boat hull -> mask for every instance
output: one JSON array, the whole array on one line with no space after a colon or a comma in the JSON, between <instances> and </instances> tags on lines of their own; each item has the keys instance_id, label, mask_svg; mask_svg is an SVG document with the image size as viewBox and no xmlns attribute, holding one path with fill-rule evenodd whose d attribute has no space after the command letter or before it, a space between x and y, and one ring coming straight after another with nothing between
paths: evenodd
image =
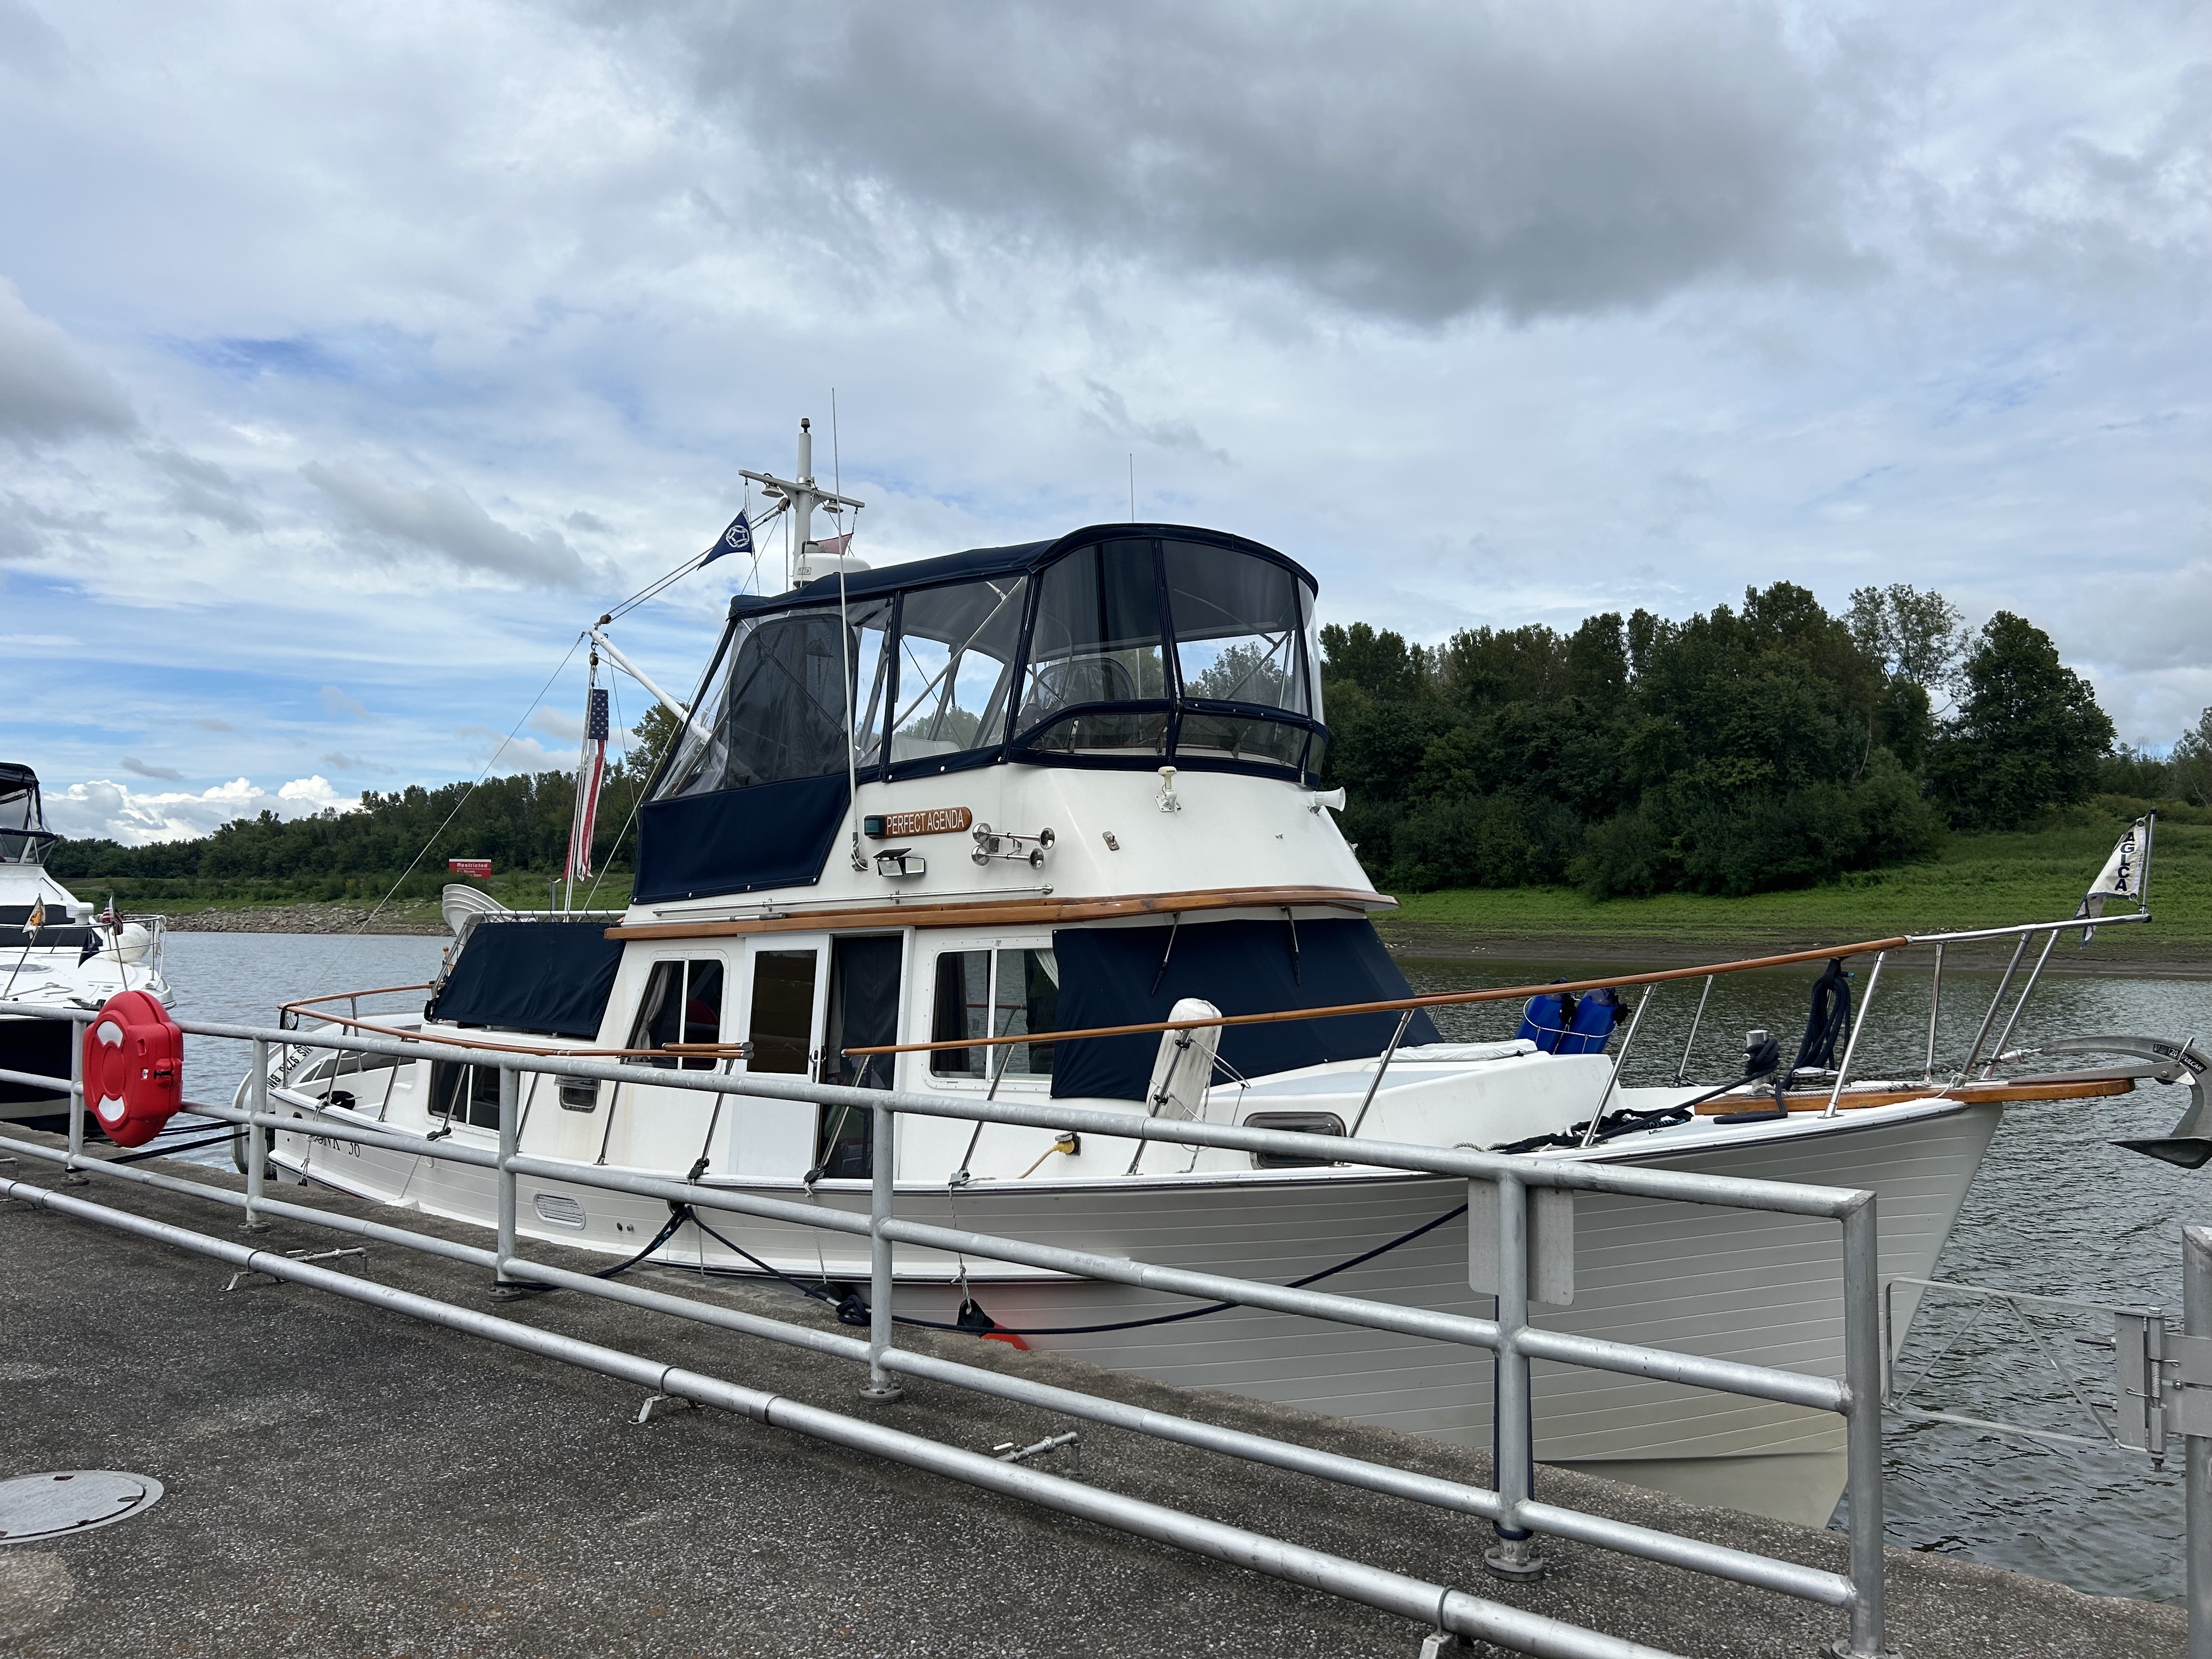
<instances>
[{"instance_id":1,"label":"boat hull","mask_svg":"<svg viewBox=\"0 0 2212 1659\"><path fill-rule=\"evenodd\" d=\"M1189 1311L1185 1297L902 1248L898 1312L949 1323L964 1292L1036 1346L1188 1388L1228 1391L1463 1443L1489 1443L1492 1359L1484 1350L1242 1308L1135 1328L1089 1329ZM1577 1197L1574 1303L1534 1316L1550 1328L1840 1378L1844 1367L1840 1226L1809 1218L1582 1193ZM1464 1182L1372 1172L1297 1171L1266 1176L900 1188L896 1204L902 1218L1177 1267L1287 1283L1324 1271L1448 1213L1466 1200ZM1534 1436L1539 1459L1814 1526L1826 1522L1844 1486L1842 1419L1763 1401L1537 1361ZM1877 1194L1882 1276L1929 1277L1999 1121L1996 1105L1851 1116L1785 1136L1632 1161L1652 1168L1869 1188ZM492 1183L482 1170L289 1133L280 1138L279 1162L343 1189L480 1224L492 1215ZM1392 1303L1487 1317L1493 1301L1469 1288L1467 1224L1456 1218L1363 1265L1328 1277L1322 1289ZM631 1255L665 1222L666 1205L652 1199L523 1178L519 1186L523 1233L554 1242ZM714 1225L754 1255L807 1282L866 1284L866 1240L726 1214ZM742 1270L745 1263L687 1227L663 1249L662 1261ZM865 1214L863 1184L823 1182L816 1203ZM763 1182L745 1189L788 1200L792 1186Z\"/></svg>"}]
</instances>

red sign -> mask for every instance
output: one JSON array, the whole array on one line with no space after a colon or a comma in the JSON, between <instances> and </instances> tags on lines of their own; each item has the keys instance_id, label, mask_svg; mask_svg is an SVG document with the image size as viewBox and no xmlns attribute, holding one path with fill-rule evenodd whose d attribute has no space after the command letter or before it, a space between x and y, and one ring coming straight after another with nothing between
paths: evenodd
<instances>
[{"instance_id":1,"label":"red sign","mask_svg":"<svg viewBox=\"0 0 2212 1659\"><path fill-rule=\"evenodd\" d=\"M479 878L489 878L493 869L492 860L487 859L454 858L448 860L449 872Z\"/></svg>"}]
</instances>

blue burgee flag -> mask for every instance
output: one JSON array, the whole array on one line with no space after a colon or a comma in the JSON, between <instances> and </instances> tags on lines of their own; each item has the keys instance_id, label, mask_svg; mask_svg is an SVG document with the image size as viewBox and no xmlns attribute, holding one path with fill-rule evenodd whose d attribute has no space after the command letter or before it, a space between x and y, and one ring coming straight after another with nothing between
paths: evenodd
<instances>
[{"instance_id":1,"label":"blue burgee flag","mask_svg":"<svg viewBox=\"0 0 2212 1659\"><path fill-rule=\"evenodd\" d=\"M702 564L711 562L725 555L732 553L750 554L755 550L752 532L748 515L741 511L706 554Z\"/></svg>"}]
</instances>

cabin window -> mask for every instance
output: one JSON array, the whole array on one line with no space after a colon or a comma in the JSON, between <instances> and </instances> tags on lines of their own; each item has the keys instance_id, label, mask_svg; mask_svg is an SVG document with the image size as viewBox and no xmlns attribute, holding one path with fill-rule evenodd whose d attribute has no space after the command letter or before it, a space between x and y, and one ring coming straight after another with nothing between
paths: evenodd
<instances>
[{"instance_id":1,"label":"cabin window","mask_svg":"<svg viewBox=\"0 0 2212 1659\"><path fill-rule=\"evenodd\" d=\"M431 1116L448 1123L464 1123L495 1131L499 1127L500 1071L495 1066L439 1060L432 1062L431 1092Z\"/></svg>"},{"instance_id":2,"label":"cabin window","mask_svg":"<svg viewBox=\"0 0 2212 1659\"><path fill-rule=\"evenodd\" d=\"M1057 958L1050 949L1016 948L944 952L937 957L932 1041L1027 1035L1056 1030L1059 987ZM992 1077L1049 1078L1054 1048L1050 1042L1018 1042L988 1048L940 1049L931 1052L931 1071L939 1077L983 1079Z\"/></svg>"},{"instance_id":3,"label":"cabin window","mask_svg":"<svg viewBox=\"0 0 2212 1659\"><path fill-rule=\"evenodd\" d=\"M1166 742L1166 714L1121 709L1061 715L1089 704L1164 703L1171 694L1162 647L1162 622L1155 563L1149 540L1104 544L1073 553L1043 572L1017 726L1032 746L1063 751L1161 753Z\"/></svg>"},{"instance_id":4,"label":"cabin window","mask_svg":"<svg viewBox=\"0 0 2212 1659\"><path fill-rule=\"evenodd\" d=\"M996 747L1003 741L1027 589L1026 578L1010 576L915 592L903 596L898 625L896 708L892 726L890 759L896 763Z\"/></svg>"},{"instance_id":5,"label":"cabin window","mask_svg":"<svg viewBox=\"0 0 2212 1659\"><path fill-rule=\"evenodd\" d=\"M809 1068L817 952L805 951L756 951L752 957L752 994L747 1037L747 1071L805 1076Z\"/></svg>"},{"instance_id":6,"label":"cabin window","mask_svg":"<svg viewBox=\"0 0 2212 1659\"><path fill-rule=\"evenodd\" d=\"M723 965L718 959L684 960L654 963L628 1046L637 1050L663 1050L672 1044L719 1043L720 1040ZM713 1069L717 1060L704 1055L684 1056L656 1054L644 1063L665 1068Z\"/></svg>"},{"instance_id":7,"label":"cabin window","mask_svg":"<svg viewBox=\"0 0 2212 1659\"><path fill-rule=\"evenodd\" d=\"M842 636L836 609L809 608L747 619L735 625L693 706L700 730L688 727L655 793L662 799L842 772L847 769L848 686L853 687L852 716L865 752L872 757L885 686L890 600L881 599L848 608L849 638Z\"/></svg>"}]
</instances>

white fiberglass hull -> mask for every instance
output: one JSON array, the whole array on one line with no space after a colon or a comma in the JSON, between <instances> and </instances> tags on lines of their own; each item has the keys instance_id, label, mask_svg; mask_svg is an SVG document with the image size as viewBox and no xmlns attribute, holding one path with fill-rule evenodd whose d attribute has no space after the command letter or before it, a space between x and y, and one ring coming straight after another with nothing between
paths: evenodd
<instances>
[{"instance_id":1,"label":"white fiberglass hull","mask_svg":"<svg viewBox=\"0 0 2212 1659\"><path fill-rule=\"evenodd\" d=\"M1832 1376L1843 1375L1840 1229L1833 1223L1784 1215L1585 1194L1578 1197L1573 1305L1536 1316L1548 1328ZM1464 1184L1443 1179L1322 1170L1056 1183L998 1182L898 1189L902 1218L1170 1265L1288 1283L1336 1265L1441 1216L1465 1200ZM1237 1308L1138 1329L1035 1334L1030 1343L1185 1387L1229 1391L1465 1443L1489 1443L1491 1357L1480 1349ZM1844 1485L1842 1419L1760 1401L1538 1361L1534 1391L1537 1455L1691 1497L1816 1525L1825 1522ZM1878 1195L1882 1276L1929 1276L1988 1146L2000 1108L1941 1104L1878 1111L1635 1162L1715 1174L1871 1188ZM332 1141L285 1135L279 1161L343 1189L460 1219L489 1222L494 1194L486 1171ZM1103 1325L1189 1310L1188 1299L971 1260L968 1289L1000 1325L1021 1332ZM1456 1220L1323 1283L1333 1292L1486 1316L1492 1299L1469 1290L1466 1223ZM659 1200L522 1179L522 1231L549 1241L632 1255L666 1221ZM749 1252L798 1277L866 1283L865 1240L722 1214L712 1224ZM960 1298L956 1264L933 1253L901 1250L899 1313L949 1322ZM656 1259L743 1269L746 1263L686 1227ZM822 1182L815 1201L865 1213L863 1183ZM763 1182L745 1189L789 1199L794 1184Z\"/></svg>"}]
</instances>

